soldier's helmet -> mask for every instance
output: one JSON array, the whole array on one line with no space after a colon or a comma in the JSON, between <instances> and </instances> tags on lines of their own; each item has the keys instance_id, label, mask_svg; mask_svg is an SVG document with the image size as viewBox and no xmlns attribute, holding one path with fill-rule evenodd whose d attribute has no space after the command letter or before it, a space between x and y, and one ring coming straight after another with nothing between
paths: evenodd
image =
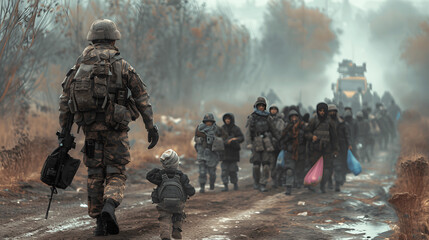
<instances>
[{"instance_id":1,"label":"soldier's helmet","mask_svg":"<svg viewBox=\"0 0 429 240\"><path fill-rule=\"evenodd\" d=\"M296 116L299 117L299 115L297 111L295 110L290 110L292 111L289 111L288 118L289 120L292 116Z\"/></svg>"},{"instance_id":2,"label":"soldier's helmet","mask_svg":"<svg viewBox=\"0 0 429 240\"><path fill-rule=\"evenodd\" d=\"M93 22L87 35L87 39L88 41L101 40L120 40L121 38L121 34L118 29L115 23L112 21L108 19L98 19Z\"/></svg>"},{"instance_id":3,"label":"soldier's helmet","mask_svg":"<svg viewBox=\"0 0 429 240\"><path fill-rule=\"evenodd\" d=\"M270 106L269 110L274 109L278 110L276 111L279 112L279 107L278 109L277 105L274 104Z\"/></svg>"},{"instance_id":4,"label":"soldier's helmet","mask_svg":"<svg viewBox=\"0 0 429 240\"><path fill-rule=\"evenodd\" d=\"M334 104L328 104L328 111L337 111L338 113L338 109L336 105Z\"/></svg>"},{"instance_id":5,"label":"soldier's helmet","mask_svg":"<svg viewBox=\"0 0 429 240\"><path fill-rule=\"evenodd\" d=\"M203 123L208 122L214 122L212 123L216 122L213 114L212 113L209 113L205 114L205 115L203 119Z\"/></svg>"},{"instance_id":6,"label":"soldier's helmet","mask_svg":"<svg viewBox=\"0 0 429 240\"><path fill-rule=\"evenodd\" d=\"M263 104L265 107L265 109L267 105L267 101L266 98L262 97L258 97L254 105L254 107L256 107L261 104Z\"/></svg>"}]
</instances>

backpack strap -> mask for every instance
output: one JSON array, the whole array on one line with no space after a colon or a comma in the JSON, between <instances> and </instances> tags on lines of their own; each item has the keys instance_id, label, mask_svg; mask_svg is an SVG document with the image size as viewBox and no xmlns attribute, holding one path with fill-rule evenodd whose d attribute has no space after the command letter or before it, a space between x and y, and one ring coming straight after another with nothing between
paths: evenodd
<instances>
[{"instance_id":1,"label":"backpack strap","mask_svg":"<svg viewBox=\"0 0 429 240\"><path fill-rule=\"evenodd\" d=\"M116 95L115 98L115 102L121 105L125 105L128 93L128 92L123 82L122 75L122 63L120 60L124 59L118 54L116 54L116 55L108 59L113 68L113 70L116 76L116 81L113 88L113 86L112 85L111 91Z\"/></svg>"},{"instance_id":2,"label":"backpack strap","mask_svg":"<svg viewBox=\"0 0 429 240\"><path fill-rule=\"evenodd\" d=\"M163 174L162 175L162 179L163 181L167 181L169 179L167 174L165 173Z\"/></svg>"},{"instance_id":3,"label":"backpack strap","mask_svg":"<svg viewBox=\"0 0 429 240\"><path fill-rule=\"evenodd\" d=\"M180 181L180 175L179 175L176 173L174 177L174 178L178 180L179 183Z\"/></svg>"}]
</instances>

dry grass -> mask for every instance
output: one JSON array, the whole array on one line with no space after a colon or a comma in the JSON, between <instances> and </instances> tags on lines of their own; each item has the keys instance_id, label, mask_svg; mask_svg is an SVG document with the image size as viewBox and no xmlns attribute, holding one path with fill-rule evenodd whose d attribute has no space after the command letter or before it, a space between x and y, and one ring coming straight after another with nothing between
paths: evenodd
<instances>
[{"instance_id":1,"label":"dry grass","mask_svg":"<svg viewBox=\"0 0 429 240\"><path fill-rule=\"evenodd\" d=\"M428 146L429 140L429 122L427 118L423 118L416 111L408 111L403 114L403 118L398 128L401 136L401 153L397 163L397 168L398 176L394 186L390 191L393 196L389 200L397 213L399 220L399 231L394 236L399 239L425 239L429 238L429 223L427 220L429 216L429 196L428 192L429 188L428 184L429 182L429 150Z\"/></svg>"},{"instance_id":2,"label":"dry grass","mask_svg":"<svg viewBox=\"0 0 429 240\"><path fill-rule=\"evenodd\" d=\"M38 112L28 107L16 113L16 117L4 116L0 118L0 165L0 184L13 184L20 181L39 180L40 170L44 161L48 155L57 145L55 132L59 130L58 117L58 112ZM162 109L164 114L158 113L154 117L160 128L160 139L158 145L152 150L147 150L147 133L141 118L130 125L129 137L131 145L131 161L128 167L133 168L143 168L147 162L158 163L158 159L162 152L170 148L186 158L196 158L193 140L195 128L201 121L205 112L213 112L217 117L217 122L219 126L223 125L222 116L225 112L233 112L236 116L236 123L243 129L247 116L251 112L253 102L243 107L223 102L209 102L202 109L179 107ZM72 157L83 158L80 149L83 144L84 137L82 133L78 134L76 150L71 151ZM76 135L76 126L73 131ZM179 117L182 121L177 121Z\"/></svg>"},{"instance_id":3,"label":"dry grass","mask_svg":"<svg viewBox=\"0 0 429 240\"><path fill-rule=\"evenodd\" d=\"M0 153L0 183L11 183L39 178L39 172L43 163L50 151L54 149L56 145L55 131L57 130L58 123L54 125L53 114L48 113L38 114L28 114L31 112L30 107L24 104L13 117L2 117L0 124L0 129L2 132L0 143L1 148Z\"/></svg>"}]
</instances>

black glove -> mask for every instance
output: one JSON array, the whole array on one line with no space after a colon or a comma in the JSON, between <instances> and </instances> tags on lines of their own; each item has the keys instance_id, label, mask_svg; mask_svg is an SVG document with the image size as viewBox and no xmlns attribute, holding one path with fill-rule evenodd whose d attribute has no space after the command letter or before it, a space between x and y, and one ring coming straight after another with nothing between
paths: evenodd
<instances>
[{"instance_id":1,"label":"black glove","mask_svg":"<svg viewBox=\"0 0 429 240\"><path fill-rule=\"evenodd\" d=\"M157 143L159 139L158 128L156 125L152 128L147 130L148 132L148 142L150 142L150 146L149 144L148 149L152 149Z\"/></svg>"}]
</instances>

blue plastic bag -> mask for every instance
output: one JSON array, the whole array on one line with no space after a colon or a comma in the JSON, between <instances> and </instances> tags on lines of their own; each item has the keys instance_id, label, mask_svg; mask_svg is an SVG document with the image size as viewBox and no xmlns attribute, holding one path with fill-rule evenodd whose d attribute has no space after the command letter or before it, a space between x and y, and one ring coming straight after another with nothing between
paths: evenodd
<instances>
[{"instance_id":1,"label":"blue plastic bag","mask_svg":"<svg viewBox=\"0 0 429 240\"><path fill-rule=\"evenodd\" d=\"M347 164L350 171L356 176L360 174L362 170L361 164L359 162L354 156L349 148L347 158Z\"/></svg>"},{"instance_id":2,"label":"blue plastic bag","mask_svg":"<svg viewBox=\"0 0 429 240\"><path fill-rule=\"evenodd\" d=\"M277 158L276 166L279 167L280 167L284 168L285 166L285 159L284 161L285 151L283 150L281 150Z\"/></svg>"}]
</instances>

